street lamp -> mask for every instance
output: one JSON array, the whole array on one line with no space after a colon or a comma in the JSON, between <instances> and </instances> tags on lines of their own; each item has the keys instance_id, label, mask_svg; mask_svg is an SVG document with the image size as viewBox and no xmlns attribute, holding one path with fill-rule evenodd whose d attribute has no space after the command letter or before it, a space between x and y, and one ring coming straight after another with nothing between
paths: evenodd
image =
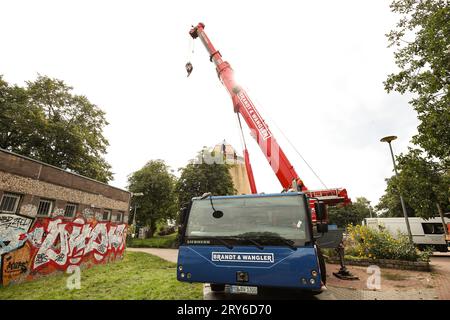
<instances>
[{"instance_id":1,"label":"street lamp","mask_svg":"<svg viewBox=\"0 0 450 320\"><path fill-rule=\"evenodd\" d=\"M134 209L133 221L133 225L134 227L136 232L136 213L137 205L135 202ZM138 197L143 196L145 195L141 192L139 193L131 193L132 198L133 197Z\"/></svg>"},{"instance_id":2,"label":"street lamp","mask_svg":"<svg viewBox=\"0 0 450 320\"><path fill-rule=\"evenodd\" d=\"M399 190L399 194L403 213L405 220L409 239L412 244L413 242L412 235L408 217L405 204L401 193L401 190ZM394 168L394 171L397 178L398 174L394 156L393 151L391 144L393 140L397 139L397 136L386 136L381 139L380 142L387 142L389 145L390 150Z\"/></svg>"}]
</instances>

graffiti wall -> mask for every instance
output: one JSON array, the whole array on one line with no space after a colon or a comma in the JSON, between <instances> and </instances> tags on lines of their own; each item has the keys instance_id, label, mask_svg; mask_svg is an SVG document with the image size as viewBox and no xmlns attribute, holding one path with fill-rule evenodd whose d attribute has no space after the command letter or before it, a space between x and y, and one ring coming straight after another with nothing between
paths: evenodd
<instances>
[{"instance_id":1,"label":"graffiti wall","mask_svg":"<svg viewBox=\"0 0 450 320\"><path fill-rule=\"evenodd\" d=\"M38 277L59 271L64 271L74 265L87 267L97 264L121 259L125 248L127 224L123 223L117 223L97 220L93 214L86 217L80 214L76 218L68 219L61 216L43 218L39 218L16 214L6 214L0 213L0 285L4 286L34 279Z\"/></svg>"}]
</instances>

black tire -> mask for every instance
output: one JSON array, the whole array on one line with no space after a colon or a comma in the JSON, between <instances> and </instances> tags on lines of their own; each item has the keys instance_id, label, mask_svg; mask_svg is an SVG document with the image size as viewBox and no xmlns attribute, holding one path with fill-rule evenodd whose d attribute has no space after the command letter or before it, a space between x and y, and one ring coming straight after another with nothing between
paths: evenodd
<instances>
[{"instance_id":1,"label":"black tire","mask_svg":"<svg viewBox=\"0 0 450 320\"><path fill-rule=\"evenodd\" d=\"M320 294L324 291L320 290L318 291L311 291L307 292L312 296L315 296Z\"/></svg>"},{"instance_id":2,"label":"black tire","mask_svg":"<svg viewBox=\"0 0 450 320\"><path fill-rule=\"evenodd\" d=\"M327 277L326 272L326 265L324 257L318 245L317 247L318 257L320 272L322 281L325 286L326 284Z\"/></svg>"},{"instance_id":3,"label":"black tire","mask_svg":"<svg viewBox=\"0 0 450 320\"><path fill-rule=\"evenodd\" d=\"M210 284L211 290L211 291L216 292L223 292L225 289L225 285L223 284Z\"/></svg>"}]
</instances>

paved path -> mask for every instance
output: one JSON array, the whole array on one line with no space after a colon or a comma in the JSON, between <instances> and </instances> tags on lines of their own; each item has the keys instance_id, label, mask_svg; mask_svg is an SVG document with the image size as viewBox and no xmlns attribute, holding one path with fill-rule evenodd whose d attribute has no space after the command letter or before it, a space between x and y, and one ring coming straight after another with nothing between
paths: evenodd
<instances>
[{"instance_id":1,"label":"paved path","mask_svg":"<svg viewBox=\"0 0 450 320\"><path fill-rule=\"evenodd\" d=\"M450 300L450 253L435 253L431 259L431 264L433 268L433 271L436 275L436 281L437 285L436 290L440 300Z\"/></svg>"},{"instance_id":2,"label":"paved path","mask_svg":"<svg viewBox=\"0 0 450 320\"><path fill-rule=\"evenodd\" d=\"M132 252L142 252L154 255L171 262L177 263L178 251L177 249L173 249L153 248L128 248L125 250Z\"/></svg>"}]
</instances>

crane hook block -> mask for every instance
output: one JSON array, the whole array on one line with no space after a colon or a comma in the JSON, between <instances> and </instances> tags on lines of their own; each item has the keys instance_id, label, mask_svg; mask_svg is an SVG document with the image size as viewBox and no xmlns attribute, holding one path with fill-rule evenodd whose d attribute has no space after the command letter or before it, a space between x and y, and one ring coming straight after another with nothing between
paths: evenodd
<instances>
[{"instance_id":1,"label":"crane hook block","mask_svg":"<svg viewBox=\"0 0 450 320\"><path fill-rule=\"evenodd\" d=\"M191 63L189 62L187 62L185 66L186 70L188 74L187 73L188 78L191 73L193 69L193 67Z\"/></svg>"}]
</instances>

